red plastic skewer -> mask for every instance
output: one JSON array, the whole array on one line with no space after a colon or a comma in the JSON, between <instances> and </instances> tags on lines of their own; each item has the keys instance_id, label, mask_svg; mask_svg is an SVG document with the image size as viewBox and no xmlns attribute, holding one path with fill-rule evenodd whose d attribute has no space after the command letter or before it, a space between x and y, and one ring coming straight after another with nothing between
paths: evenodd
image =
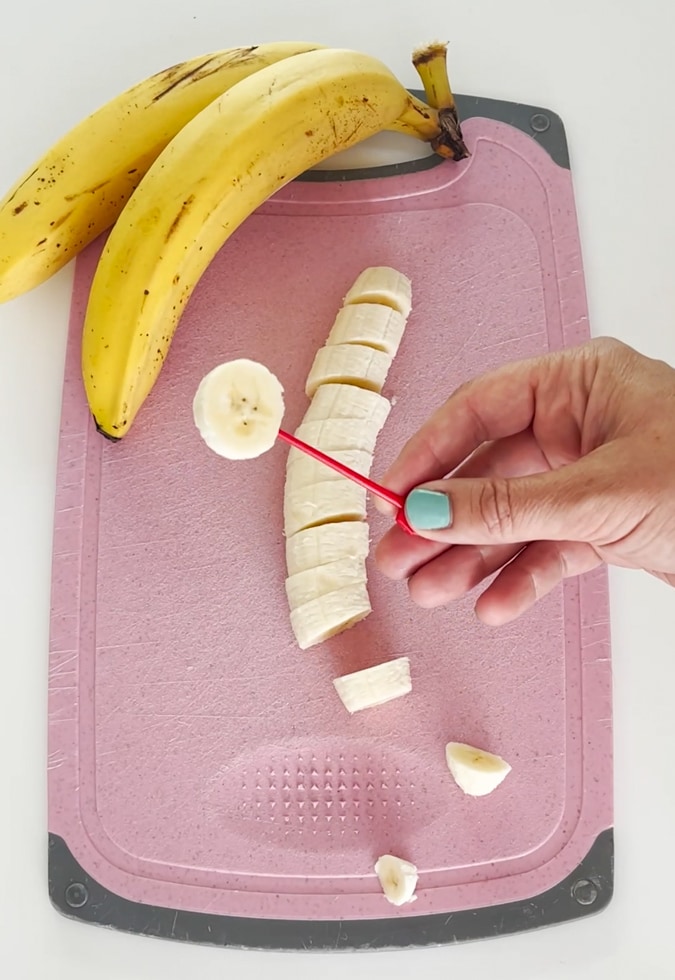
<instances>
[{"instance_id":1,"label":"red plastic skewer","mask_svg":"<svg viewBox=\"0 0 675 980\"><path fill-rule=\"evenodd\" d=\"M395 521L401 528L409 534L414 535L415 531L408 522L404 510L405 498L380 485L335 459L327 455L320 450L304 442L288 432L280 429L278 435L282 440L335 470L363 487L368 491L386 501L395 507L397 511Z\"/></svg>"}]
</instances>

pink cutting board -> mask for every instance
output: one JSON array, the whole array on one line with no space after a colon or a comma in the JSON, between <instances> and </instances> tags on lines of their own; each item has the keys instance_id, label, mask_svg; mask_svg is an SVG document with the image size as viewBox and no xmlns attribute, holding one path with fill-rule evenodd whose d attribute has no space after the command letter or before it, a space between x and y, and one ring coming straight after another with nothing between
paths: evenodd
<instances>
[{"instance_id":1,"label":"pink cutting board","mask_svg":"<svg viewBox=\"0 0 675 980\"><path fill-rule=\"evenodd\" d=\"M297 181L268 201L223 247L193 295L157 384L128 437L114 445L98 435L89 416L80 377L80 332L90 283L102 242L92 245L77 261L65 379L55 522L49 700L50 895L65 914L127 930L201 942L275 948L356 948L440 943L503 933L568 919L605 907L612 892L611 690L607 590L604 570L567 582L515 623L496 630L483 627L473 615L474 595L433 613L413 606L403 585L387 582L370 562L371 617L309 653L297 650L286 604L282 505L286 450L282 444L252 463L230 464L206 450L193 423L190 404L200 378L218 362L243 355L264 362L283 382L287 397L286 428L293 429L305 412L304 379L351 282L365 266L388 263L413 279L413 314L385 388L395 405L378 443L373 473L380 474L423 420L462 380L501 363L583 341L589 334L581 256L562 123L546 110L466 99L460 103L470 160ZM346 714L331 684L336 675L403 655L411 659L414 690L409 697L354 716ZM455 786L444 762L444 745L452 738L503 754L514 769L490 797L469 799ZM384 899L372 866L383 852L399 854L419 867L418 901L396 910ZM370 508L371 536L377 540L388 523Z\"/></svg>"}]
</instances>

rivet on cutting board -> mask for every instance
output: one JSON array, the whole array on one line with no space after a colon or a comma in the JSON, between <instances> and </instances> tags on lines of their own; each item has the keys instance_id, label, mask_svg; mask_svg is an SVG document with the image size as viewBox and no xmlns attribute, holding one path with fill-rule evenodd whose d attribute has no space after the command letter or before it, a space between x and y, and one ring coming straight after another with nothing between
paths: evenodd
<instances>
[{"instance_id":1,"label":"rivet on cutting board","mask_svg":"<svg viewBox=\"0 0 675 980\"><path fill-rule=\"evenodd\" d=\"M72 908L80 908L84 906L88 900L88 890L84 884L77 882L73 882L65 889L65 899L67 904Z\"/></svg>"},{"instance_id":2,"label":"rivet on cutting board","mask_svg":"<svg viewBox=\"0 0 675 980\"><path fill-rule=\"evenodd\" d=\"M546 132L550 127L550 120L548 116L542 113L534 113L530 119L530 125L533 131L539 133Z\"/></svg>"},{"instance_id":3,"label":"rivet on cutting board","mask_svg":"<svg viewBox=\"0 0 675 980\"><path fill-rule=\"evenodd\" d=\"M572 896L578 904L586 906L591 905L598 899L598 888L592 881L585 879L579 879L572 887Z\"/></svg>"}]
</instances>

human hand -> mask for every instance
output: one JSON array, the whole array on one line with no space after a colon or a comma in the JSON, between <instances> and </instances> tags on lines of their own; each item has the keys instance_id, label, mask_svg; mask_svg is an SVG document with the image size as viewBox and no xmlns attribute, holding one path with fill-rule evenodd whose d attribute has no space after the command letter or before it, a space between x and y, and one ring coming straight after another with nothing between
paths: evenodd
<instances>
[{"instance_id":1,"label":"human hand","mask_svg":"<svg viewBox=\"0 0 675 980\"><path fill-rule=\"evenodd\" d=\"M573 349L507 365L460 386L408 442L381 482L397 493L407 496L406 515L420 536L410 537L396 525L384 535L376 550L376 562L383 574L394 579L407 579L412 600L432 608L462 596L495 572L500 573L476 601L476 613L483 622L496 626L518 617L564 578L587 572L602 563L646 570L675 586L675 370L664 362L650 359L614 339L602 338Z\"/></svg>"}]
</instances>

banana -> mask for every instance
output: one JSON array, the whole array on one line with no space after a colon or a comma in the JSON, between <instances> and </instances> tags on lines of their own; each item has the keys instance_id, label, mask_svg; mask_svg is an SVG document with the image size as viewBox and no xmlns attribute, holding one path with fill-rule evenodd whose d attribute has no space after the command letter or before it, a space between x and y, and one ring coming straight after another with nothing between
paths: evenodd
<instances>
[{"instance_id":1,"label":"banana","mask_svg":"<svg viewBox=\"0 0 675 980\"><path fill-rule=\"evenodd\" d=\"M313 572L323 565L345 558L365 559L369 552L369 528L365 522L352 521L348 522L330 523L306 529L286 539L285 546L287 570L290 577L307 570Z\"/></svg>"},{"instance_id":2,"label":"banana","mask_svg":"<svg viewBox=\"0 0 675 980\"><path fill-rule=\"evenodd\" d=\"M330 479L308 486L294 486L284 494L284 534L289 537L304 529L324 523L359 520L366 520L366 490L350 480L342 477L338 480Z\"/></svg>"},{"instance_id":3,"label":"banana","mask_svg":"<svg viewBox=\"0 0 675 980\"><path fill-rule=\"evenodd\" d=\"M343 307L337 315L326 342L327 346L333 345L354 344L370 347L383 352L393 359L397 352L406 326L406 316L388 306L376 303L362 303Z\"/></svg>"},{"instance_id":4,"label":"banana","mask_svg":"<svg viewBox=\"0 0 675 980\"><path fill-rule=\"evenodd\" d=\"M365 582L359 583L318 597L290 611L290 619L292 628L300 649L305 650L355 625L367 616L372 610Z\"/></svg>"},{"instance_id":5,"label":"banana","mask_svg":"<svg viewBox=\"0 0 675 980\"><path fill-rule=\"evenodd\" d=\"M357 420L347 417L307 422L303 422L295 431L297 438L328 453L336 451L362 450L372 453L381 427L375 419ZM289 450L289 461L295 459L300 450L293 449Z\"/></svg>"},{"instance_id":6,"label":"banana","mask_svg":"<svg viewBox=\"0 0 675 980\"><path fill-rule=\"evenodd\" d=\"M99 430L111 438L120 438L126 433L156 381L184 306L213 256L247 216L283 185L340 148L354 145L411 113L411 97L392 73L376 59L356 52L328 49L302 53L260 70L219 97L187 123L152 164L111 231L94 276L84 323L82 354L83 377L89 405Z\"/></svg>"},{"instance_id":7,"label":"banana","mask_svg":"<svg viewBox=\"0 0 675 980\"><path fill-rule=\"evenodd\" d=\"M305 393L311 398L322 384L349 384L380 393L391 365L391 358L383 352L372 348L355 344L342 344L331 346L324 346L317 351L306 383Z\"/></svg>"},{"instance_id":8,"label":"banana","mask_svg":"<svg viewBox=\"0 0 675 980\"><path fill-rule=\"evenodd\" d=\"M296 455L291 458L290 452L287 464L287 478L290 486L294 488L307 487L317 483L333 480L344 480L343 476L320 461L312 458L299 450L295 450ZM370 472L373 457L371 453L359 450L339 451L331 453L331 457L344 464L359 473L368 476Z\"/></svg>"},{"instance_id":9,"label":"banana","mask_svg":"<svg viewBox=\"0 0 675 980\"><path fill-rule=\"evenodd\" d=\"M342 702L350 713L381 705L409 693L412 689L409 658L402 657L336 678L333 682L335 688Z\"/></svg>"},{"instance_id":10,"label":"banana","mask_svg":"<svg viewBox=\"0 0 675 980\"><path fill-rule=\"evenodd\" d=\"M408 277L402 273L390 267L383 266L367 268L360 274L344 297L343 306L347 306L351 304L375 303L389 306L407 318L411 310L411 283Z\"/></svg>"},{"instance_id":11,"label":"banana","mask_svg":"<svg viewBox=\"0 0 675 980\"><path fill-rule=\"evenodd\" d=\"M284 412L283 388L277 378L263 365L247 359L238 359L217 366L202 379L193 400L193 414L195 423L203 439L212 451L231 460L239 460L255 458L270 449L276 441Z\"/></svg>"},{"instance_id":12,"label":"banana","mask_svg":"<svg viewBox=\"0 0 675 980\"><path fill-rule=\"evenodd\" d=\"M438 110L438 120L443 132L443 142L445 147L449 147L449 155L456 160L462 160L470 155L463 138L455 101L451 88L447 71L447 42L432 42L416 49L413 53L413 64L422 82L427 100L432 107ZM430 146L435 149L433 139Z\"/></svg>"},{"instance_id":13,"label":"banana","mask_svg":"<svg viewBox=\"0 0 675 980\"><path fill-rule=\"evenodd\" d=\"M348 384L327 383L321 385L316 392L303 418L304 423L343 418L362 421L372 421L377 424L379 430L384 425L391 408L390 402L380 394L366 389Z\"/></svg>"},{"instance_id":14,"label":"banana","mask_svg":"<svg viewBox=\"0 0 675 980\"><path fill-rule=\"evenodd\" d=\"M335 592L347 587L362 584L365 578L365 563L363 557L343 557L315 568L309 568L288 577L285 584L289 606L292 610L322 596Z\"/></svg>"},{"instance_id":15,"label":"banana","mask_svg":"<svg viewBox=\"0 0 675 980\"><path fill-rule=\"evenodd\" d=\"M19 296L48 279L94 239L113 224L148 169L172 138L196 115L220 95L260 69L297 54L320 49L318 44L299 42L278 42L254 46L233 48L194 58L158 73L127 90L88 116L49 149L13 186L0 204L0 303Z\"/></svg>"},{"instance_id":16,"label":"banana","mask_svg":"<svg viewBox=\"0 0 675 980\"><path fill-rule=\"evenodd\" d=\"M376 863L374 869L379 879L384 895L391 904L399 906L415 901L417 897L414 893L418 880L418 873L415 865L393 855L387 854L380 857Z\"/></svg>"},{"instance_id":17,"label":"banana","mask_svg":"<svg viewBox=\"0 0 675 980\"><path fill-rule=\"evenodd\" d=\"M487 795L495 790L511 771L511 766L501 757L476 748L464 743L450 742L446 745L446 761L449 769L456 783L465 794L477 797Z\"/></svg>"}]
</instances>

